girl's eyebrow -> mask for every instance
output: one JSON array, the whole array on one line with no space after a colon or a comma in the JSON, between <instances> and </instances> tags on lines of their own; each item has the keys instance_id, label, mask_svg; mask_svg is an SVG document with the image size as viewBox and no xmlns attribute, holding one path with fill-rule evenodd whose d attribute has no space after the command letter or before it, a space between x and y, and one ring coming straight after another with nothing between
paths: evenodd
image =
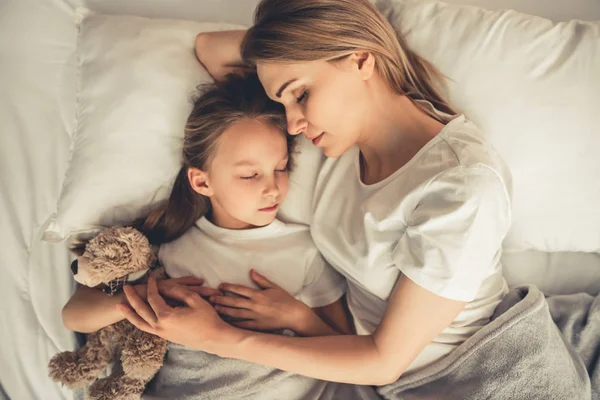
<instances>
[{"instance_id":1,"label":"girl's eyebrow","mask_svg":"<svg viewBox=\"0 0 600 400\"><path fill-rule=\"evenodd\" d=\"M253 166L257 165L257 163L249 160L243 160L234 164L234 167L241 166Z\"/></svg>"},{"instance_id":2,"label":"girl's eyebrow","mask_svg":"<svg viewBox=\"0 0 600 400\"><path fill-rule=\"evenodd\" d=\"M258 164L260 163L249 160L241 160L232 165L235 167L242 166L253 166L260 165ZM288 161L289 160L289 156L287 156L283 158L278 162Z\"/></svg>"}]
</instances>

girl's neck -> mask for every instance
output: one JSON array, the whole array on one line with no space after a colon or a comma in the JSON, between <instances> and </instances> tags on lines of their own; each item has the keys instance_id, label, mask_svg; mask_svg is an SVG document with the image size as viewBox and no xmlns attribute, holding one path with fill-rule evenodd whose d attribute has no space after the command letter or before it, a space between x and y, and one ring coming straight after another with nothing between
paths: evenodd
<instances>
[{"instance_id":1,"label":"girl's neck","mask_svg":"<svg viewBox=\"0 0 600 400\"><path fill-rule=\"evenodd\" d=\"M219 210L215 210L214 204L211 211L205 215L206 219L214 225L220 228L234 230L245 230L255 228L254 226L244 222L235 219L228 215L223 215Z\"/></svg>"}]
</instances>

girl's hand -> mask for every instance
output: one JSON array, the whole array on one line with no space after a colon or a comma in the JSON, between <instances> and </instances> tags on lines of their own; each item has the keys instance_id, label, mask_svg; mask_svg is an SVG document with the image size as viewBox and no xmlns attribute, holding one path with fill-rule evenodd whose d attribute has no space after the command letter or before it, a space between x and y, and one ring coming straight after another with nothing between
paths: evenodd
<instances>
[{"instance_id":1,"label":"girl's hand","mask_svg":"<svg viewBox=\"0 0 600 400\"><path fill-rule=\"evenodd\" d=\"M222 295L213 295L209 299L219 314L236 319L228 321L233 325L245 329L264 331L284 329L290 329L297 332L305 325L307 320L313 312L309 307L269 280L252 269L249 276L261 289L254 289L245 286L225 283L220 285L221 291L232 293L239 296L234 297Z\"/></svg>"},{"instance_id":2,"label":"girl's hand","mask_svg":"<svg viewBox=\"0 0 600 400\"><path fill-rule=\"evenodd\" d=\"M199 294L180 284L173 284L158 286L155 278L149 278L146 295L149 305L139 296L136 290L129 286L124 287L125 295L130 305L121 304L116 306L130 322L140 330L159 336L169 341L196 349L215 353L213 349L233 338L234 333L232 328L220 318L212 306L204 300ZM172 307L166 303L161 294L186 304L181 307Z\"/></svg>"}]
</instances>

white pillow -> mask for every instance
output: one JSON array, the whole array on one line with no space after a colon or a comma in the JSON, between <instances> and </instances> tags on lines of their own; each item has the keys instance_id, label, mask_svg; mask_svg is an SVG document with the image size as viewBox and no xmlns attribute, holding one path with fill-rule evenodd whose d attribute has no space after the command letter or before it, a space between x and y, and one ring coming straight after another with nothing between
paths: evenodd
<instances>
[{"instance_id":1,"label":"white pillow","mask_svg":"<svg viewBox=\"0 0 600 400\"><path fill-rule=\"evenodd\" d=\"M79 79L76 116L70 161L55 214L44 235L46 241L60 241L72 234L84 235L93 232L99 227L127 223L146 214L157 202L167 197L181 161L181 149L184 126L192 106L191 98L198 84L212 80L197 60L194 53L195 37L199 32L243 28L235 25L174 20L152 19L130 16L83 13L79 19L78 55Z\"/></svg>"},{"instance_id":2,"label":"white pillow","mask_svg":"<svg viewBox=\"0 0 600 400\"><path fill-rule=\"evenodd\" d=\"M513 174L513 225L505 243L506 248L514 250L534 249L544 251L600 251L600 127L598 120L600 109L600 22L573 21L555 24L548 20L511 11L488 11L477 7L453 5L429 1L378 0L378 5L396 28L403 33L410 47L437 66L450 80L450 100L481 128L507 162Z\"/></svg>"}]
</instances>

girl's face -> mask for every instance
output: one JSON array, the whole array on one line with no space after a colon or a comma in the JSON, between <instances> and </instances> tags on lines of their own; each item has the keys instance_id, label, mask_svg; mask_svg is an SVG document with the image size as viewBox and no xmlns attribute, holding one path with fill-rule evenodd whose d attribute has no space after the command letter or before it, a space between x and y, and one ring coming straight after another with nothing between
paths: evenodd
<instances>
[{"instance_id":1,"label":"girl's face","mask_svg":"<svg viewBox=\"0 0 600 400\"><path fill-rule=\"evenodd\" d=\"M277 210L286 197L288 189L288 153L285 135L273 125L259 120L244 120L231 125L219 138L215 154L208 172L190 169L189 176L192 187L198 192L210 198L212 209L212 222L218 226L230 229L244 229L268 225L275 219Z\"/></svg>"},{"instance_id":2,"label":"girl's face","mask_svg":"<svg viewBox=\"0 0 600 400\"><path fill-rule=\"evenodd\" d=\"M338 157L359 141L367 110L367 82L372 74L372 55L353 54L344 60L334 63L321 60L291 64L259 63L257 69L259 77L269 97L275 101L282 103L285 107L289 133L293 135L302 133L317 146L322 148L327 157Z\"/></svg>"}]
</instances>

